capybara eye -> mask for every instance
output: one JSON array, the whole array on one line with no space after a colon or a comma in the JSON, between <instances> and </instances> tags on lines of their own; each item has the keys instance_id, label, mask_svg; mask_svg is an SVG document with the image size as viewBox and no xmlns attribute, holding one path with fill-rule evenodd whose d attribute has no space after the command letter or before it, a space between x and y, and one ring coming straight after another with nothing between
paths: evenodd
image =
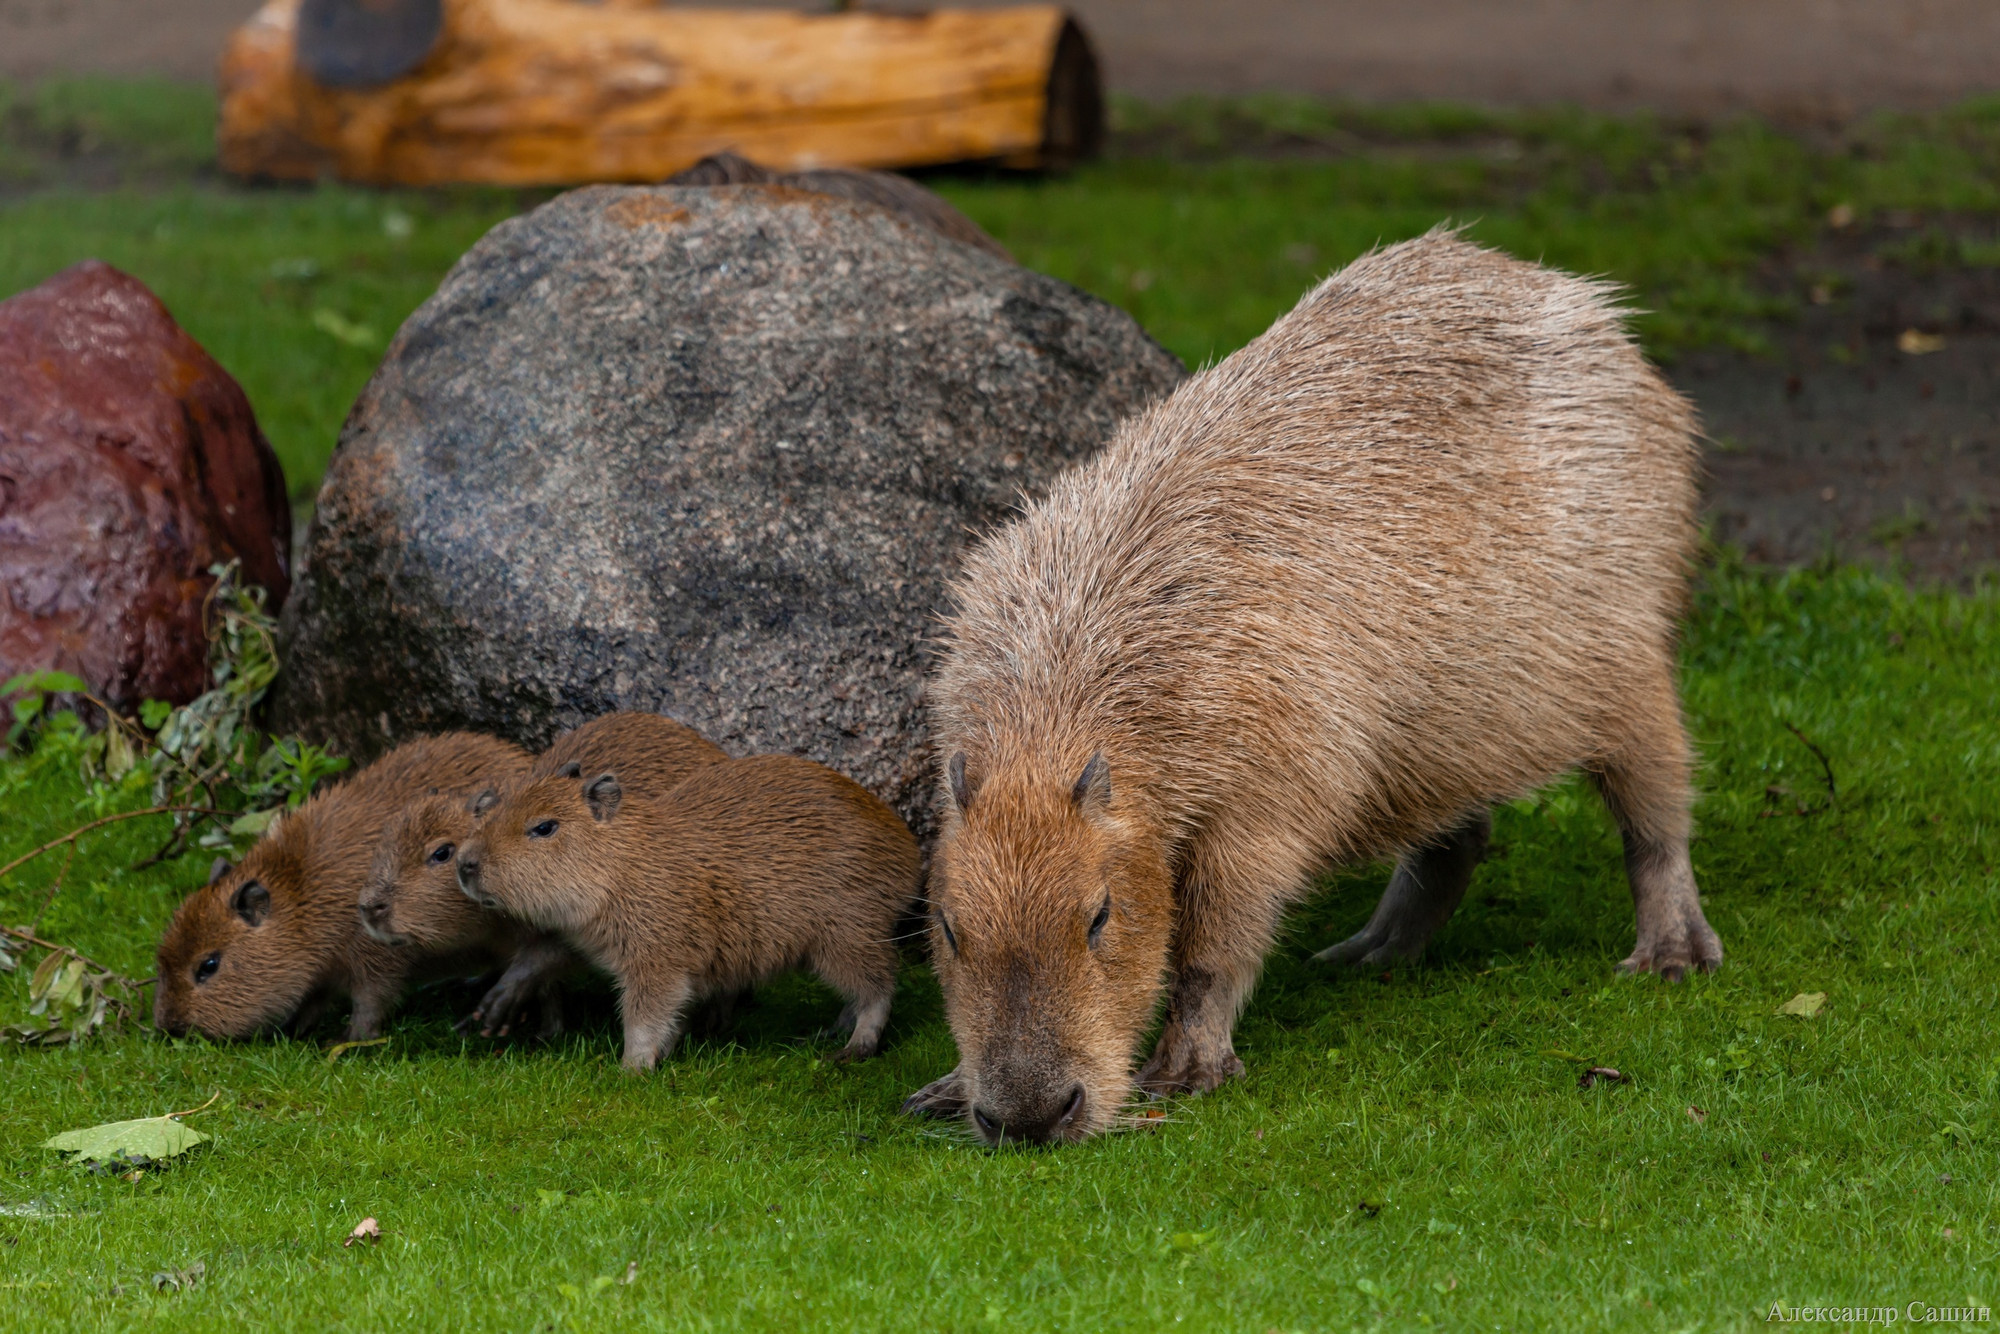
<instances>
[{"instance_id":1,"label":"capybara eye","mask_svg":"<svg viewBox=\"0 0 2000 1334\"><path fill-rule=\"evenodd\" d=\"M955 956L959 953L959 946L948 920L942 914L938 914L938 921L948 945Z\"/></svg>"},{"instance_id":2,"label":"capybara eye","mask_svg":"<svg viewBox=\"0 0 2000 1334\"><path fill-rule=\"evenodd\" d=\"M441 865L450 861L455 852L455 846L447 841L439 846L430 854L429 863L436 865Z\"/></svg>"},{"instance_id":3,"label":"capybara eye","mask_svg":"<svg viewBox=\"0 0 2000 1334\"><path fill-rule=\"evenodd\" d=\"M198 984L206 982L219 969L220 953L216 952L208 955L199 961L194 970L194 981Z\"/></svg>"},{"instance_id":4,"label":"capybara eye","mask_svg":"<svg viewBox=\"0 0 2000 1334\"><path fill-rule=\"evenodd\" d=\"M1109 919L1111 908L1111 901L1108 894L1089 927L1088 944L1093 949L1098 946L1103 931Z\"/></svg>"},{"instance_id":5,"label":"capybara eye","mask_svg":"<svg viewBox=\"0 0 2000 1334\"><path fill-rule=\"evenodd\" d=\"M535 839L545 839L550 837L558 830L559 822L554 819L546 819L530 827L527 831L527 837Z\"/></svg>"}]
</instances>

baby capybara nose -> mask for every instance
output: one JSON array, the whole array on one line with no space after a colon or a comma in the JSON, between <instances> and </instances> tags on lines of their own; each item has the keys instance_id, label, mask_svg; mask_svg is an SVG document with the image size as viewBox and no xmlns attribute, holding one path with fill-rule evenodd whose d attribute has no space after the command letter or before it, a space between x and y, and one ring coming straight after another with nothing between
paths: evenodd
<instances>
[{"instance_id":1,"label":"baby capybara nose","mask_svg":"<svg viewBox=\"0 0 2000 1334\"><path fill-rule=\"evenodd\" d=\"M382 924L389 915L390 905L386 900L363 900L360 905L361 914L366 922L377 925Z\"/></svg>"},{"instance_id":2,"label":"baby capybara nose","mask_svg":"<svg viewBox=\"0 0 2000 1334\"><path fill-rule=\"evenodd\" d=\"M461 852L458 861L456 871L457 879L462 892L476 901L480 901L478 878L481 864L477 857Z\"/></svg>"},{"instance_id":3,"label":"baby capybara nose","mask_svg":"<svg viewBox=\"0 0 2000 1334\"><path fill-rule=\"evenodd\" d=\"M1001 1115L975 1105L972 1115L977 1128L990 1143L1017 1142L1045 1143L1063 1137L1066 1131L1080 1121L1085 1102L1085 1092L1079 1083L1072 1087L1063 1100L1045 1099L1039 1107L1025 1107Z\"/></svg>"}]
</instances>

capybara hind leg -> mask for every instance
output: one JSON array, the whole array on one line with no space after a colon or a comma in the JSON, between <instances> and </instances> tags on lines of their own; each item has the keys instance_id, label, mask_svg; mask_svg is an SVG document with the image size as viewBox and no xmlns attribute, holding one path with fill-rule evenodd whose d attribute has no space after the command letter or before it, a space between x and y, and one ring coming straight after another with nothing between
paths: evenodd
<instances>
[{"instance_id":1,"label":"capybara hind leg","mask_svg":"<svg viewBox=\"0 0 2000 1334\"><path fill-rule=\"evenodd\" d=\"M621 997L624 1034L623 1067L636 1073L652 1070L659 1060L670 1054L681 1036L684 1013L693 991L686 978L679 978L656 989L636 990L628 988Z\"/></svg>"},{"instance_id":2,"label":"capybara hind leg","mask_svg":"<svg viewBox=\"0 0 2000 1334\"><path fill-rule=\"evenodd\" d=\"M1689 854L1691 793L1689 748L1675 707L1668 722L1656 729L1645 745L1634 745L1594 769L1594 776L1623 836L1626 868L1635 907L1637 941L1634 951L1618 966L1623 973L1653 972L1670 981L1678 981L1690 970L1709 971L1723 958L1719 939L1703 915Z\"/></svg>"},{"instance_id":3,"label":"capybara hind leg","mask_svg":"<svg viewBox=\"0 0 2000 1334\"><path fill-rule=\"evenodd\" d=\"M1317 961L1372 967L1419 958L1434 933L1447 921L1459 904L1491 838L1491 817L1483 810L1456 827L1403 857L1368 924L1353 936L1314 955Z\"/></svg>"},{"instance_id":4,"label":"capybara hind leg","mask_svg":"<svg viewBox=\"0 0 2000 1334\"><path fill-rule=\"evenodd\" d=\"M380 1036L384 1020L400 994L400 978L366 977L356 981L352 994L352 1011L345 1037L347 1041L368 1041Z\"/></svg>"},{"instance_id":5,"label":"capybara hind leg","mask_svg":"<svg viewBox=\"0 0 2000 1334\"><path fill-rule=\"evenodd\" d=\"M922 1087L907 1098L900 1109L902 1115L921 1116L952 1120L963 1120L968 1114L967 1100L959 1069L954 1070Z\"/></svg>"},{"instance_id":6,"label":"capybara hind leg","mask_svg":"<svg viewBox=\"0 0 2000 1334\"><path fill-rule=\"evenodd\" d=\"M871 951L858 956L844 952L828 952L828 957L814 959L814 971L849 1000L834 1028L852 1030L848 1041L835 1058L842 1061L864 1059L876 1053L890 1009L896 982L896 960L892 948L884 944L879 952Z\"/></svg>"}]
</instances>

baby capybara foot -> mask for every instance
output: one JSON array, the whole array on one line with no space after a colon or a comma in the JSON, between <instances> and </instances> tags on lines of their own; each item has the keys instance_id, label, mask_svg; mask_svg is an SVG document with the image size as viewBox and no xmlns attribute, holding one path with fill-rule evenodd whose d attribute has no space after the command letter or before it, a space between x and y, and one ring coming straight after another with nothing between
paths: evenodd
<instances>
[{"instance_id":1,"label":"baby capybara foot","mask_svg":"<svg viewBox=\"0 0 2000 1334\"><path fill-rule=\"evenodd\" d=\"M1135 1082L1142 1091L1155 1096L1210 1092L1229 1079L1242 1075L1244 1067L1226 1036L1218 1047L1210 1045L1208 1049L1190 1037L1169 1032L1163 1035L1152 1056L1138 1073Z\"/></svg>"},{"instance_id":2,"label":"baby capybara foot","mask_svg":"<svg viewBox=\"0 0 2000 1334\"><path fill-rule=\"evenodd\" d=\"M967 1114L967 1099L959 1072L955 1069L944 1076L924 1086L909 1096L902 1105L900 1114L962 1121Z\"/></svg>"}]
</instances>

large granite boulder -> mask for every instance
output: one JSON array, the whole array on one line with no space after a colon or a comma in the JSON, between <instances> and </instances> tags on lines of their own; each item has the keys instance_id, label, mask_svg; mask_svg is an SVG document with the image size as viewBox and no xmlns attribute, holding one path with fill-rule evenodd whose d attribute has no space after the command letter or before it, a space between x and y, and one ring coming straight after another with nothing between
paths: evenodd
<instances>
[{"instance_id":1,"label":"large granite boulder","mask_svg":"<svg viewBox=\"0 0 2000 1334\"><path fill-rule=\"evenodd\" d=\"M264 586L275 608L290 588L291 520L283 474L240 387L176 322L145 285L101 262L89 260L0 303L0 679L28 669L54 668L78 675L117 707L153 698L186 703L209 684L204 606L213 564L240 557L247 580Z\"/></svg>"},{"instance_id":2,"label":"large granite boulder","mask_svg":"<svg viewBox=\"0 0 2000 1334\"><path fill-rule=\"evenodd\" d=\"M929 763L921 704L929 635L962 549L1032 492L1101 446L1116 422L1173 387L1183 368L1125 315L1075 289L864 203L776 185L581 189L497 228L473 248L401 331L350 416L321 493L297 591L284 616L276 721L363 757L418 732L471 726L539 746L560 729L617 707L665 711L735 752L799 752L847 772L928 829Z\"/></svg>"}]
</instances>

